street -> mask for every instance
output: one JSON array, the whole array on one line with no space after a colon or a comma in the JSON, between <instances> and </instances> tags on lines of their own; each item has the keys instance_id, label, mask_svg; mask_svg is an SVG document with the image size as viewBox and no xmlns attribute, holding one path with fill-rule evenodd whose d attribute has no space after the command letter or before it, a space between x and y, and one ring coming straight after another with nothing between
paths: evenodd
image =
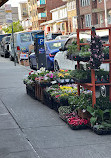
<instances>
[{"instance_id":1,"label":"street","mask_svg":"<svg viewBox=\"0 0 111 158\"><path fill-rule=\"evenodd\" d=\"M14 63L9 60L8 58L0 57L0 158L110 158L111 156L111 136L109 135L103 136L99 136L94 133L89 129L85 130L71 130L59 117L58 113L44 105L40 102L31 98L26 93L25 85L23 83L23 79L25 75L27 75L30 70L29 68L19 65L14 66Z\"/></svg>"}]
</instances>

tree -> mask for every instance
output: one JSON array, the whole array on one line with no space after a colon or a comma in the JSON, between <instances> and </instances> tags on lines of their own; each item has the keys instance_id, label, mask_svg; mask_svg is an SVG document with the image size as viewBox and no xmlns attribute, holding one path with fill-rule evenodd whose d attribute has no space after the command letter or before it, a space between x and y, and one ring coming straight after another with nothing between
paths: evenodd
<instances>
[{"instance_id":1,"label":"tree","mask_svg":"<svg viewBox=\"0 0 111 158\"><path fill-rule=\"evenodd\" d=\"M13 22L13 28L14 32L24 31L22 30L24 30L22 26L18 20L17 22ZM2 28L2 30L6 33L12 33L12 24L11 24L6 28Z\"/></svg>"}]
</instances>

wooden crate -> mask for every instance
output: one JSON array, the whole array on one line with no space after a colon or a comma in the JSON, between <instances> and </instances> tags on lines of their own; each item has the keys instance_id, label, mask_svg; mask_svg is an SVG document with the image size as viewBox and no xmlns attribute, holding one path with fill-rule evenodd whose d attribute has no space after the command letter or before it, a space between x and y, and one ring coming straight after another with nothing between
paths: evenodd
<instances>
[{"instance_id":1,"label":"wooden crate","mask_svg":"<svg viewBox=\"0 0 111 158\"><path fill-rule=\"evenodd\" d=\"M18 63L20 63L20 65L27 66L29 66L29 60L22 60Z\"/></svg>"}]
</instances>

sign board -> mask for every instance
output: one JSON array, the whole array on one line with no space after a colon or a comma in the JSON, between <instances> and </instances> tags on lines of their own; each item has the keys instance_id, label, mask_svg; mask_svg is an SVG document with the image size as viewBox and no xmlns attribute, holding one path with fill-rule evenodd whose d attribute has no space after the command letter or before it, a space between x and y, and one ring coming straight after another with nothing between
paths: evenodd
<instances>
[{"instance_id":1,"label":"sign board","mask_svg":"<svg viewBox=\"0 0 111 158\"><path fill-rule=\"evenodd\" d=\"M11 4L5 4L5 8L6 18L6 22L8 23L12 23L13 22L12 17L12 13Z\"/></svg>"},{"instance_id":2,"label":"sign board","mask_svg":"<svg viewBox=\"0 0 111 158\"><path fill-rule=\"evenodd\" d=\"M20 60L21 60L24 59L22 60L28 59L28 54L22 54L21 52L20 56Z\"/></svg>"}]
</instances>

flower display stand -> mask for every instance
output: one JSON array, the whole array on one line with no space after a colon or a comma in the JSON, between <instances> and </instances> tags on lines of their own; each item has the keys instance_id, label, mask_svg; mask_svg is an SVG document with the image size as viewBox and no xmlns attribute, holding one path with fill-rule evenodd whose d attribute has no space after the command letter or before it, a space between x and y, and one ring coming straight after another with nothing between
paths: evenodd
<instances>
[{"instance_id":1,"label":"flower display stand","mask_svg":"<svg viewBox=\"0 0 111 158\"><path fill-rule=\"evenodd\" d=\"M92 107L93 105L93 108L96 103L96 95L95 90L96 88L94 87L99 86L103 86L101 85L109 86L109 99L111 102L111 27L106 27L104 28L96 28L96 30L105 30L105 29L109 30L109 43L107 44L103 44L103 46L109 46L109 59L107 60L101 61L104 63L109 63L109 69L110 67L109 74L109 83L95 83L95 70L93 69L91 69L91 83L77 83L78 87L78 95L80 95L80 85L83 86L83 87L88 89L92 91ZM80 43L79 34L81 31L85 32L87 30L91 31L91 29L77 29L77 42L78 48L80 51L80 46L83 45L88 45L88 43ZM77 61L77 67L79 70L80 66L80 61Z\"/></svg>"}]
</instances>

